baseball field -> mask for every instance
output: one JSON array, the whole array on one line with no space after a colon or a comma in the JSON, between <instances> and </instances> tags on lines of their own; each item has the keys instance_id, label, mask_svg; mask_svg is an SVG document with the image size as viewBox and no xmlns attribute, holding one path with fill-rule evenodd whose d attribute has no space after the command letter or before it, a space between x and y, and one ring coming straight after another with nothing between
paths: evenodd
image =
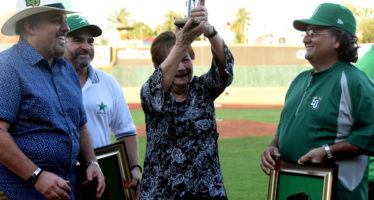
<instances>
[{"instance_id":1,"label":"baseball field","mask_svg":"<svg viewBox=\"0 0 374 200\"><path fill-rule=\"evenodd\" d=\"M220 161L227 193L230 200L261 200L267 198L269 177L264 174L260 168L260 155L270 142L275 132L281 111L285 88L231 88L216 100L216 115L218 131L220 135L219 140L219 151ZM130 109L139 137L139 152L142 165L144 160L146 143L145 130L145 120L143 112L136 98L140 92L138 88L124 88L126 99L128 99Z\"/></svg>"},{"instance_id":2,"label":"baseball field","mask_svg":"<svg viewBox=\"0 0 374 200\"><path fill-rule=\"evenodd\" d=\"M276 130L277 125L287 89L290 83L298 73L308 68L308 66L242 66L234 69L234 80L231 86L215 101L217 125L219 134L219 153L224 182L229 200L266 200L267 196L269 177L263 173L260 167L260 156L262 152L270 143ZM145 118L140 106L140 87L148 78L153 72L154 68L150 66L137 66L133 67L115 67L104 70L113 75L119 82L123 89L126 100L129 105L134 122L136 126L139 137L139 151L141 164L143 164L145 153L146 142L145 131ZM209 69L208 67L194 67L194 74L199 75Z\"/></svg>"}]
</instances>

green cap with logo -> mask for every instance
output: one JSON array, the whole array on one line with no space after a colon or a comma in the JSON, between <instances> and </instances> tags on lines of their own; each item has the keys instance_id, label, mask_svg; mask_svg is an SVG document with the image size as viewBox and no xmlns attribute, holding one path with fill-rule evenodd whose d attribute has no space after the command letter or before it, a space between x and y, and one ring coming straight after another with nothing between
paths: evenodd
<instances>
[{"instance_id":1,"label":"green cap with logo","mask_svg":"<svg viewBox=\"0 0 374 200\"><path fill-rule=\"evenodd\" d=\"M356 29L356 21L354 16L352 12L347 8L339 4L329 3L321 3L316 9L310 19L305 19L295 20L293 23L294 28L301 31L306 31L307 25L328 26L332 26L343 29L353 35L355 35Z\"/></svg>"},{"instance_id":2,"label":"green cap with logo","mask_svg":"<svg viewBox=\"0 0 374 200\"><path fill-rule=\"evenodd\" d=\"M92 37L96 37L101 35L102 34L102 30L97 26L89 23L88 20L83 17L79 15L71 15L67 17L67 23L70 29L70 31L68 34L68 36L74 32L75 31L83 29L88 30Z\"/></svg>"}]
</instances>

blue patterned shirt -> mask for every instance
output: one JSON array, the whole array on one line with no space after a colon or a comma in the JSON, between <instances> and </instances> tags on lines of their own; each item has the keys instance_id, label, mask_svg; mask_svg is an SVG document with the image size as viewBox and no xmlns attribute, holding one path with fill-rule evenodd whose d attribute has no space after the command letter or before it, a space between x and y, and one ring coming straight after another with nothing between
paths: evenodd
<instances>
[{"instance_id":1,"label":"blue patterned shirt","mask_svg":"<svg viewBox=\"0 0 374 200\"><path fill-rule=\"evenodd\" d=\"M79 80L73 67L62 59L55 59L51 68L46 60L24 40L20 39L18 43L0 54L0 118L8 121L11 125L8 131L18 146L26 155L30 159L41 168L70 181L72 189L75 184L75 168L79 151L79 128L87 122L82 100L82 95ZM0 163L0 190L2 190L12 199L44 199L31 185L10 171Z\"/></svg>"}]
</instances>

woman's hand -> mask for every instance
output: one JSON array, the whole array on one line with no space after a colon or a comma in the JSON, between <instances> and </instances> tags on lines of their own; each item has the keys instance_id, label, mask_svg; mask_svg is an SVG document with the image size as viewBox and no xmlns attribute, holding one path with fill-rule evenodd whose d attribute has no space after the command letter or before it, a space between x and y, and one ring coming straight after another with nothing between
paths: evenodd
<instances>
[{"instance_id":1,"label":"woman's hand","mask_svg":"<svg viewBox=\"0 0 374 200\"><path fill-rule=\"evenodd\" d=\"M175 46L178 47L183 47L186 51L188 48L194 40L204 32L204 26L205 24L197 20L193 17L191 17L186 23L183 28L176 27L176 42ZM198 21L199 25L195 27L191 27L194 25L192 25L194 21Z\"/></svg>"}]
</instances>

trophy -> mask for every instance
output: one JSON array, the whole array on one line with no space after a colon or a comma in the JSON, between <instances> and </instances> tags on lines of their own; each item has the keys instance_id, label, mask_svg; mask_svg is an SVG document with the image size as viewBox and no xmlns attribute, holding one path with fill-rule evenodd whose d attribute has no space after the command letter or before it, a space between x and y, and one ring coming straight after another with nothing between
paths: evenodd
<instances>
[{"instance_id":1,"label":"trophy","mask_svg":"<svg viewBox=\"0 0 374 200\"><path fill-rule=\"evenodd\" d=\"M190 17L190 15L191 9L196 8L194 7L200 6L200 0L187 0L187 17L181 20L177 20L173 23L178 27L183 28L185 24L188 20ZM193 28L197 26L198 24L199 26L199 21L195 20L192 23L191 28Z\"/></svg>"}]
</instances>

